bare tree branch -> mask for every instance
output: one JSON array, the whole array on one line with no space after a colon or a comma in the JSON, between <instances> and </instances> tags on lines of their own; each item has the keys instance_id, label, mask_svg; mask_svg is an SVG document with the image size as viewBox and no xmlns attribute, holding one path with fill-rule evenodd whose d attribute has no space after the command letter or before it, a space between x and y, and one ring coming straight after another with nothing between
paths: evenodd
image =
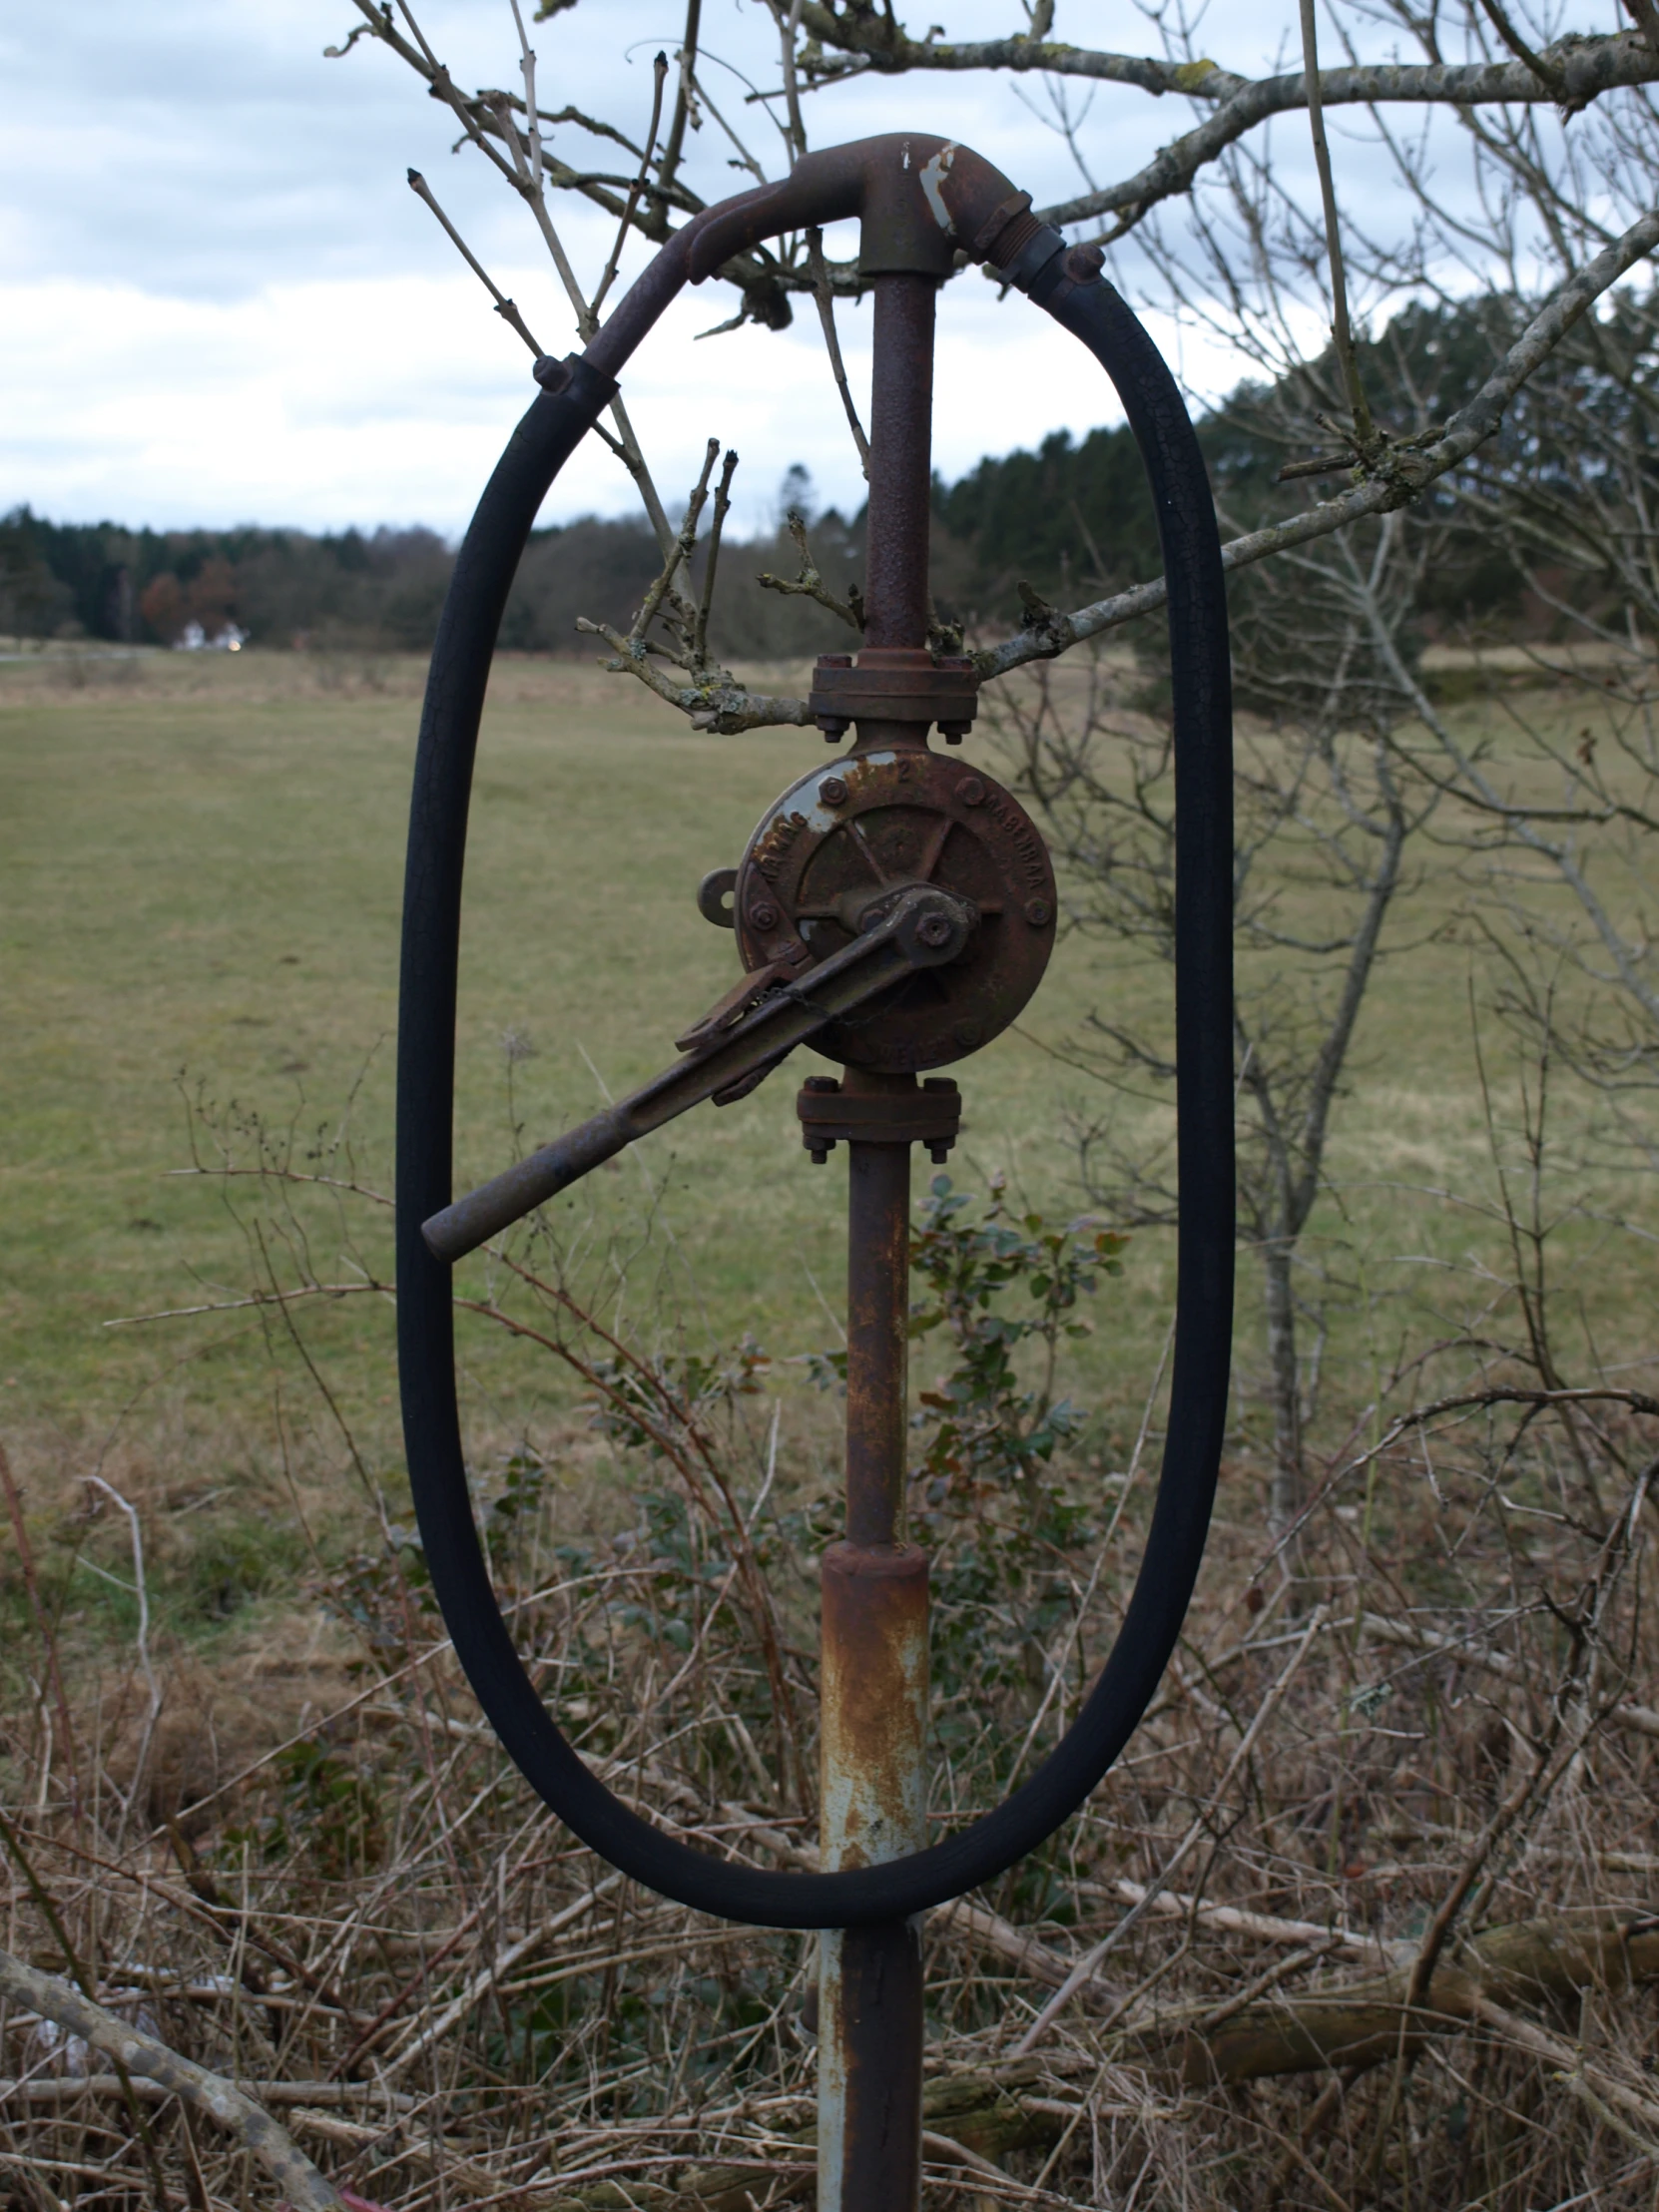
<instances>
[{"instance_id":1,"label":"bare tree branch","mask_svg":"<svg viewBox=\"0 0 1659 2212\"><path fill-rule=\"evenodd\" d=\"M1425 487L1461 463L1500 426L1509 401L1589 307L1629 270L1659 247L1659 214L1644 217L1551 296L1467 405L1451 417L1437 437L1386 448L1377 461L1375 474L1349 492L1284 521L1239 536L1223 546L1223 566L1232 571L1342 529L1368 515L1382 514L1410 503ZM974 655L983 681L1156 610L1168 597L1165 582L1160 578L1102 600Z\"/></svg>"},{"instance_id":2,"label":"bare tree branch","mask_svg":"<svg viewBox=\"0 0 1659 2212\"><path fill-rule=\"evenodd\" d=\"M521 337L536 358L541 358L543 350L528 328L513 300L502 292L473 255L430 191L423 176L412 168L406 173L409 186L429 209L464 260L492 295L496 311Z\"/></svg>"},{"instance_id":3,"label":"bare tree branch","mask_svg":"<svg viewBox=\"0 0 1659 2212\"><path fill-rule=\"evenodd\" d=\"M290 2199L307 2212L340 2212L341 2198L273 2118L230 2082L178 2054L165 2044L70 1988L67 1984L0 1950L0 1994L50 2020L133 2074L153 2080L236 2135Z\"/></svg>"},{"instance_id":4,"label":"bare tree branch","mask_svg":"<svg viewBox=\"0 0 1659 2212\"><path fill-rule=\"evenodd\" d=\"M1523 106L1564 99L1581 107L1611 89L1659 82L1659 57L1634 33L1621 33L1609 38L1559 41L1538 58L1557 75L1560 91L1522 62L1457 65L1360 65L1320 72L1319 95L1323 107L1411 105L1455 108ZM1166 148L1132 178L1045 209L1044 219L1055 224L1076 223L1109 214L1121 218L1112 236L1122 235L1162 201L1190 190L1199 173L1225 151L1273 117L1308 105L1303 72L1251 82L1217 72L1181 89L1205 97L1226 93L1215 113Z\"/></svg>"},{"instance_id":5,"label":"bare tree branch","mask_svg":"<svg viewBox=\"0 0 1659 2212\"><path fill-rule=\"evenodd\" d=\"M1305 90L1325 220L1327 252L1332 285L1333 337L1341 369L1347 385L1357 451L1363 457L1371 455L1376 443L1376 433L1360 376L1350 318L1347 280L1341 241L1341 226L1323 114L1318 63L1316 0L1299 0L1305 63Z\"/></svg>"}]
</instances>

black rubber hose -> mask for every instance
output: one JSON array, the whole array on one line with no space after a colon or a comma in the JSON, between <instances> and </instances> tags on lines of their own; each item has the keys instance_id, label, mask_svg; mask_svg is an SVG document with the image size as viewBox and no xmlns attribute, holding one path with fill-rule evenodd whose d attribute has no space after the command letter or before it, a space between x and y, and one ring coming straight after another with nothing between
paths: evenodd
<instances>
[{"instance_id":1,"label":"black rubber hose","mask_svg":"<svg viewBox=\"0 0 1659 2212\"><path fill-rule=\"evenodd\" d=\"M1169 584L1176 772L1176 967L1180 1201L1179 1274L1170 1419L1158 1492L1140 1572L1113 1649L1078 1719L1040 1768L1002 1806L938 1845L882 1866L818 1875L754 1869L713 1858L667 1836L613 1797L560 1734L518 1658L489 1579L466 1484L455 1389L450 1272L426 1251L419 1225L450 1202L454 1038L461 882L472 763L491 654L515 567L545 490L613 388L582 363L561 397L538 399L515 433L471 522L440 621L420 733L408 848L398 1049L398 1337L405 1437L412 1493L433 1585L466 1677L509 1754L547 1805L589 1847L646 1888L728 1921L783 1928L839 1928L905 1918L985 1884L1042 1844L1095 1789L1139 1722L1174 1648L1202 1559L1227 1407L1233 1284L1232 909L1231 695L1224 584L1213 504L1201 452L1177 387L1148 335L1108 284L1065 278L1057 252L1022 283L1098 357L1120 392L1153 489Z\"/></svg>"}]
</instances>

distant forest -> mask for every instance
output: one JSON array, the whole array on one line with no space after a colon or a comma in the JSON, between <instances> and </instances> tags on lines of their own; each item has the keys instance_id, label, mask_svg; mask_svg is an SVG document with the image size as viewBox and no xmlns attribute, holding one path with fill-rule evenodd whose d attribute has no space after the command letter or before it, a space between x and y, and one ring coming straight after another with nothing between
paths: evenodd
<instances>
[{"instance_id":1,"label":"distant forest","mask_svg":"<svg viewBox=\"0 0 1659 2212\"><path fill-rule=\"evenodd\" d=\"M174 531L53 523L20 506L0 518L0 634L172 645L196 622L210 638L234 623L259 647L423 650L430 644L454 555L440 536L420 527L322 534L264 528ZM941 617L1005 628L1021 618L1020 584L1067 606L1157 573L1161 565L1153 513L1130 432L1121 426L1094 430L1077 444L1062 430L1034 449L986 459L952 485L936 479L932 590ZM579 614L625 628L660 563L645 523L587 518L533 532L505 617L501 643L511 650L591 654L596 644L574 630ZM794 657L848 643L845 629L812 603L761 589L761 569L793 577L798 563L781 518L792 504L808 514L815 557L832 589L861 574L863 514L814 513L810 478L796 468L780 488L778 533L726 549L712 638L727 659ZM1500 337L1488 302L1406 311L1364 353L1369 388L1392 395L1396 421L1443 418L1476 387ZM1307 448L1285 426L1311 425L1320 395L1244 385L1198 425L1228 527L1247 527L1268 510L1282 462ZM1514 580L1471 535L1465 555L1437 571L1424 626L1471 614L1512 618L1521 611Z\"/></svg>"}]
</instances>

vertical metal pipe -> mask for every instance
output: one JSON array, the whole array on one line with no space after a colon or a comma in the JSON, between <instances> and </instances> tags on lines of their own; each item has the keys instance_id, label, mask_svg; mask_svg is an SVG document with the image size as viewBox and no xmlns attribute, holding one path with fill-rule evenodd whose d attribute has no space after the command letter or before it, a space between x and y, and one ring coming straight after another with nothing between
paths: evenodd
<instances>
[{"instance_id":1,"label":"vertical metal pipe","mask_svg":"<svg viewBox=\"0 0 1659 2212\"><path fill-rule=\"evenodd\" d=\"M892 1544L902 1538L906 1377L906 1325L909 1221L910 1148L907 1144L851 1142L849 1151L845 1530L848 1543L861 1546ZM847 1070L842 1088L857 1089L856 1071Z\"/></svg>"},{"instance_id":2,"label":"vertical metal pipe","mask_svg":"<svg viewBox=\"0 0 1659 2212\"><path fill-rule=\"evenodd\" d=\"M928 1619L926 1555L903 1541L910 1144L849 1141L846 1498L846 1540L825 1554L822 1584L822 1865L834 1870L897 1858L925 1844ZM923 1985L919 1922L826 1932L821 1939L818 2212L916 2212L920 2190ZM919 274L876 276L865 579L865 650L925 648L927 626L932 375L936 278ZM914 1078L846 1068L842 1088L867 1094L914 1092ZM859 741L925 746L926 727L859 723Z\"/></svg>"},{"instance_id":3,"label":"vertical metal pipe","mask_svg":"<svg viewBox=\"0 0 1659 2212\"><path fill-rule=\"evenodd\" d=\"M936 277L913 274L875 276L869 469L864 595L866 647L923 647L927 632L931 420Z\"/></svg>"},{"instance_id":4,"label":"vertical metal pipe","mask_svg":"<svg viewBox=\"0 0 1659 2212\"><path fill-rule=\"evenodd\" d=\"M821 1861L828 1870L880 1863L919 1848L925 1840L928 1623L926 1555L903 1540L910 1151L908 1142L849 1142L846 1540L826 1552L822 1573ZM827 1932L821 1940L818 2212L916 2212L920 2182L923 1991L919 1923ZM866 1094L913 1094L914 1078L845 1070L843 1088Z\"/></svg>"},{"instance_id":5,"label":"vertical metal pipe","mask_svg":"<svg viewBox=\"0 0 1659 2212\"><path fill-rule=\"evenodd\" d=\"M924 1737L927 1697L927 1560L915 1546L837 1544L825 1554L822 1579L824 1640L821 1859L830 1870L879 1863L920 1847L925 1835ZM819 2212L914 2212L919 2199L923 2025L920 1921L826 1932L821 1938L819 2010Z\"/></svg>"}]
</instances>

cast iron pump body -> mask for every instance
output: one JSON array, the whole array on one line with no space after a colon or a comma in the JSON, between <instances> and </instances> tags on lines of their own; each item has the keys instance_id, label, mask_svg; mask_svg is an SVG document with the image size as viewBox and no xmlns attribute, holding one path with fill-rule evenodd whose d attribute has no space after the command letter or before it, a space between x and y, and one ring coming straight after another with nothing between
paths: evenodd
<instances>
[{"instance_id":1,"label":"cast iron pump body","mask_svg":"<svg viewBox=\"0 0 1659 2212\"><path fill-rule=\"evenodd\" d=\"M1199 445L1169 369L1088 249L1069 249L1006 178L969 150L932 137L894 134L804 158L788 178L709 209L675 234L581 355L535 364L541 392L514 432L461 547L433 653L415 769L405 894L398 1055L398 1337L403 1418L413 1498L436 1593L464 1670L506 1749L550 1808L592 1849L643 1885L698 1910L750 1925L827 1931L821 2005L820 2205L827 2211L912 2206L919 2172L921 1991L917 1916L994 1878L1044 1841L1094 1789L1137 1725L1175 1645L1204 1548L1226 1416L1233 1285L1232 797L1230 678L1219 534ZM958 742L975 717L974 663L926 648L933 316L937 283L965 257L988 264L1091 349L1118 388L1153 491L1168 578L1176 800L1176 1008L1179 1216L1177 1308L1167 1445L1143 1561L1112 1652L1072 1728L1005 1803L936 1844L925 1844L926 1558L903 1540L905 1347L910 1147L947 1154L961 1110L954 1081L921 1074L969 1056L1017 1016L1039 983L1053 940L1058 900L1047 849L1019 803L982 770L928 741ZM456 976L467 811L477 734L500 614L546 489L616 391L618 373L676 293L764 238L858 216L860 270L875 297L863 650L820 661L810 707L831 744L856 729L850 752L800 777L767 813L738 865L704 880L703 912L733 926L745 973L677 1042L682 1057L653 1082L459 1201L450 1193ZM465 1479L455 1386L450 1266L630 1142L697 1103L745 1096L803 1042L841 1065L841 1077L809 1077L797 1100L806 1148L817 1161L844 1143L850 1162L846 1535L823 1561L823 1872L787 1873L718 1859L668 1836L611 1794L564 1739L518 1659L492 1590Z\"/></svg>"}]
</instances>

